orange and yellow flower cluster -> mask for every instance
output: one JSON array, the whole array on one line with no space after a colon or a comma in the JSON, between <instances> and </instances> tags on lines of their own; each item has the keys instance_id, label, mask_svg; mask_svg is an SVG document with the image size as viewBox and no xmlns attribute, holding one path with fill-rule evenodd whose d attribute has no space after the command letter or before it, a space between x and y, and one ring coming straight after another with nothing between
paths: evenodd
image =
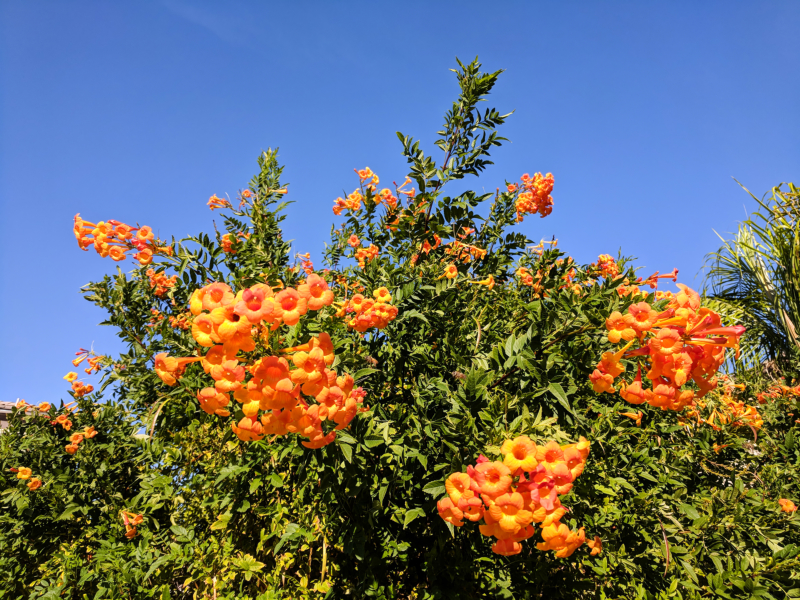
<instances>
[{"instance_id":1,"label":"orange and yellow flower cluster","mask_svg":"<svg viewBox=\"0 0 800 600\"><path fill-rule=\"evenodd\" d=\"M122 510L120 514L126 529L125 537L128 539L134 538L137 534L136 526L137 526L143 522L143 515Z\"/></svg>"},{"instance_id":2,"label":"orange and yellow flower cluster","mask_svg":"<svg viewBox=\"0 0 800 600\"><path fill-rule=\"evenodd\" d=\"M609 278L616 278L619 274L619 268L612 256L605 254L600 254L597 262L592 264L591 266L598 276Z\"/></svg>"},{"instance_id":3,"label":"orange and yellow flower cluster","mask_svg":"<svg viewBox=\"0 0 800 600\"><path fill-rule=\"evenodd\" d=\"M532 178L526 172L521 179L521 187L514 184L508 186L508 191L514 193L521 189L516 201L517 222L521 222L526 214L540 214L542 218L552 213L553 199L551 195L554 185L554 178L551 172L546 175L537 172Z\"/></svg>"},{"instance_id":4,"label":"orange and yellow flower cluster","mask_svg":"<svg viewBox=\"0 0 800 600\"><path fill-rule=\"evenodd\" d=\"M26 485L30 491L34 491L40 488L42 484L41 478L36 477L32 477L32 468L24 467L11 468L11 472L16 474L17 479L27 481Z\"/></svg>"},{"instance_id":5,"label":"orange and yellow flower cluster","mask_svg":"<svg viewBox=\"0 0 800 600\"><path fill-rule=\"evenodd\" d=\"M464 519L473 522L483 521L479 528L482 535L497 539L491 548L495 553L508 556L521 553L521 542L534 536L534 523L539 523L543 541L536 546L540 551L554 550L558 558L569 557L586 540L583 528L576 532L560 522L567 511L558 498L572 489L573 482L583 471L590 449L590 442L582 437L578 443L561 446L553 440L539 447L525 435L505 442L501 448L504 460L491 462L483 456L479 457L475 466L469 465L466 473L452 473L445 483L447 496L438 501L437 507L440 517L456 527L464 526ZM591 545L598 548L593 554L599 553L599 539Z\"/></svg>"},{"instance_id":6,"label":"orange and yellow flower cluster","mask_svg":"<svg viewBox=\"0 0 800 600\"><path fill-rule=\"evenodd\" d=\"M351 375L339 375L329 368L335 358L333 344L327 333L322 333L305 344L281 351L291 357L266 356L256 359L240 358L239 352L249 353L256 349L256 341L267 341L269 332L283 325L294 326L310 310L315 311L332 304L334 295L322 277L312 273L297 289L287 288L276 293L266 284L257 284L235 294L227 284L213 283L195 291L190 300L190 309L193 315L192 334L199 345L208 349L204 357L170 357L163 353L156 356L155 372L166 385L175 385L191 362L201 362L204 370L214 381L214 386L202 389L196 394L201 408L208 413L226 417L231 396L242 405L243 418L231 428L242 441L260 440L266 435L282 435L296 433L309 439L301 443L310 448L319 448L334 441L336 431L347 427L361 408L365 394L362 388L355 388ZM373 302L369 321L374 323L381 313L375 307L379 302ZM326 421L335 425L327 434L323 426ZM386 304L383 296L380 304Z\"/></svg>"},{"instance_id":7,"label":"orange and yellow flower cluster","mask_svg":"<svg viewBox=\"0 0 800 600\"><path fill-rule=\"evenodd\" d=\"M153 269L149 269L145 272L149 279L150 287L154 289L154 294L160 297L167 293L168 290L176 284L177 278L177 274L169 277L162 271L157 272Z\"/></svg>"},{"instance_id":8,"label":"orange and yellow flower cluster","mask_svg":"<svg viewBox=\"0 0 800 600\"><path fill-rule=\"evenodd\" d=\"M65 450L68 454L73 455L78 451L80 445L84 440L94 438L98 432L93 426L90 426L85 428L83 432L75 433L70 436L70 444L65 446Z\"/></svg>"},{"instance_id":9,"label":"orange and yellow flower cluster","mask_svg":"<svg viewBox=\"0 0 800 600\"><path fill-rule=\"evenodd\" d=\"M725 348L738 348L738 340L744 331L743 326L723 327L719 315L706 307L701 307L699 294L679 283L681 291L670 299L665 310L659 313L645 301L631 305L625 315L615 311L606 321L609 342L616 343L622 340L629 342L618 352L606 352L590 377L595 392L615 393L614 380L626 371L626 365L621 362L623 358L644 357L647 377L652 383L652 389L644 388L641 376L641 363L634 382L620 384L619 395L632 405L645 403L667 410L680 411L715 388L718 382L715 376L725 357ZM695 390L683 388L693 380L699 389ZM629 349L638 341L638 349Z\"/></svg>"},{"instance_id":10,"label":"orange and yellow flower cluster","mask_svg":"<svg viewBox=\"0 0 800 600\"><path fill-rule=\"evenodd\" d=\"M82 219L78 213L74 218L74 234L81 248L86 251L92 245L97 252L102 257L110 256L114 261L121 261L127 258L127 252L133 250L139 251L132 257L144 266L151 263L154 255L160 253L172 255L173 251L172 246L159 246L150 227L146 226L138 227L133 227L112 219L106 222L91 223Z\"/></svg>"},{"instance_id":11,"label":"orange and yellow flower cluster","mask_svg":"<svg viewBox=\"0 0 800 600\"><path fill-rule=\"evenodd\" d=\"M378 256L380 251L378 247L372 244L366 248L357 248L354 256L358 263L360 268L363 269L365 265L373 261Z\"/></svg>"},{"instance_id":12,"label":"orange and yellow flower cluster","mask_svg":"<svg viewBox=\"0 0 800 600\"><path fill-rule=\"evenodd\" d=\"M348 327L362 333L371 328L383 329L398 316L398 308L392 304L392 296L386 287L380 287L373 292L373 298L366 297L359 293L343 303L337 312L337 316L346 318Z\"/></svg>"},{"instance_id":13,"label":"orange and yellow flower cluster","mask_svg":"<svg viewBox=\"0 0 800 600\"><path fill-rule=\"evenodd\" d=\"M778 384L770 386L765 392L758 393L756 397L759 404L765 404L769 401L784 397L791 397L800 398L800 384L794 387Z\"/></svg>"}]
</instances>

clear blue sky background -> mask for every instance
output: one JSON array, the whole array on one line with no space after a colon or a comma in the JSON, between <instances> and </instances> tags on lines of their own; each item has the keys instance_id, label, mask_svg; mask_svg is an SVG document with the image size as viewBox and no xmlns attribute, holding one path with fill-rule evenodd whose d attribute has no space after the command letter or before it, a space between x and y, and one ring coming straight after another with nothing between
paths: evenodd
<instances>
[{"instance_id":1,"label":"clear blue sky background","mask_svg":"<svg viewBox=\"0 0 800 600\"><path fill-rule=\"evenodd\" d=\"M95 326L104 315L80 297L79 286L114 270L114 262L79 250L71 233L71 216L151 225L163 238L209 230L213 216L204 205L211 194L233 194L247 184L262 148L280 146L294 205L285 227L297 250L318 257L334 217L329 209L336 196L355 187L354 167L371 166L385 181L401 181L406 172L395 130L430 141L455 94L454 57L481 57L486 69L507 69L491 98L499 111L517 110L502 132L513 142L495 152L495 163L475 185L489 190L526 172L553 171L555 210L546 220L528 218L522 228L533 238L557 236L561 246L580 262L591 262L600 253L635 255L645 271L679 268L683 282L700 288L703 256L718 246L714 231L729 232L754 204L730 177L735 177L759 196L778 182L796 179L800 152L800 55L795 28L800 19L799 2L191 2L184 0L121 2L1 1L0 8L0 233L2 341L0 345L0 400L53 401L66 396L65 374L76 348L93 344L100 354L120 349L110 330Z\"/></svg>"}]
</instances>

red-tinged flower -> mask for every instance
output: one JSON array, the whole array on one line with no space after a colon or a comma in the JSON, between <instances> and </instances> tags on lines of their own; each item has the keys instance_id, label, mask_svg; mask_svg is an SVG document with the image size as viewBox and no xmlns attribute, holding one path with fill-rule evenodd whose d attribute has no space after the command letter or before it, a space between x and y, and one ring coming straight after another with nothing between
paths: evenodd
<instances>
[{"instance_id":1,"label":"red-tinged flower","mask_svg":"<svg viewBox=\"0 0 800 600\"><path fill-rule=\"evenodd\" d=\"M440 517L454 526L458 527L463 526L463 513L452 501L449 497L445 497L437 502L437 509Z\"/></svg>"},{"instance_id":2,"label":"red-tinged flower","mask_svg":"<svg viewBox=\"0 0 800 600\"><path fill-rule=\"evenodd\" d=\"M38 478L34 477L26 484L27 486L30 491L34 491L40 488L42 484L42 481Z\"/></svg>"},{"instance_id":3,"label":"red-tinged flower","mask_svg":"<svg viewBox=\"0 0 800 600\"><path fill-rule=\"evenodd\" d=\"M445 269L443 276L449 279L455 279L458 275L458 267L454 264L449 264Z\"/></svg>"},{"instance_id":4,"label":"red-tinged flower","mask_svg":"<svg viewBox=\"0 0 800 600\"><path fill-rule=\"evenodd\" d=\"M73 443L70 444L65 446L65 450L68 454L73 455L76 453L79 447L77 444L71 444Z\"/></svg>"},{"instance_id":5,"label":"red-tinged flower","mask_svg":"<svg viewBox=\"0 0 800 600\"><path fill-rule=\"evenodd\" d=\"M361 242L358 237L354 234L348 238L348 245L352 247L353 248L360 246Z\"/></svg>"},{"instance_id":6,"label":"red-tinged flower","mask_svg":"<svg viewBox=\"0 0 800 600\"><path fill-rule=\"evenodd\" d=\"M80 433L76 433L71 435L69 439L71 443L77 445L84 441L84 435Z\"/></svg>"},{"instance_id":7,"label":"red-tinged flower","mask_svg":"<svg viewBox=\"0 0 800 600\"><path fill-rule=\"evenodd\" d=\"M786 512L789 513L797 511L798 507L789 499L782 498L777 501L781 507L782 512Z\"/></svg>"}]
</instances>

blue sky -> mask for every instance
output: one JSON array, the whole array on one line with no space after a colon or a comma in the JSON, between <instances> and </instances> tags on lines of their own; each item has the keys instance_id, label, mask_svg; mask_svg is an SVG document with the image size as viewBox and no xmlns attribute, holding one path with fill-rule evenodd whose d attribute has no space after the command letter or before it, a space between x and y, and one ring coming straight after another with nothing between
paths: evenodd
<instances>
[{"instance_id":1,"label":"blue sky","mask_svg":"<svg viewBox=\"0 0 800 600\"><path fill-rule=\"evenodd\" d=\"M213 217L205 205L210 194L232 194L247 185L260 150L279 146L293 206L285 225L296 251L319 256L334 218L329 209L337 195L356 186L354 167L370 166L384 181L401 181L407 171L395 130L430 142L458 88L448 69L479 54L486 69L506 69L490 100L502 112L517 110L502 131L512 141L494 153L495 165L472 185L489 190L526 172L554 172L554 213L546 219L527 219L522 228L531 238L557 236L560 246L581 262L591 262L601 253L635 255L644 271L680 269L681 281L698 288L704 255L718 246L714 231L731 232L754 204L731 178L735 177L759 196L778 182L796 180L800 154L800 61L794 28L800 17L800 2L774 2L192 2L181 0L127 2L13 2L0 2L0 302L5 327L0 346L0 400L53 401L66 396L65 373L78 346L108 354L120 349L111 330L95 326L105 315L80 297L79 286L115 270L112 261L79 250L71 232L71 216L147 224L164 238L210 230Z\"/></svg>"}]
</instances>

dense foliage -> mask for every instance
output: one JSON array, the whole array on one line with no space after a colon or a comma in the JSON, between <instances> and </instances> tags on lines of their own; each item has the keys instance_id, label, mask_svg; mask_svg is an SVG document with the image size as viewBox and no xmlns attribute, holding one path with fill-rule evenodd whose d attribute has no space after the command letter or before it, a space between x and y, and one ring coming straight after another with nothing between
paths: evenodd
<instances>
[{"instance_id":1,"label":"dense foliage","mask_svg":"<svg viewBox=\"0 0 800 600\"><path fill-rule=\"evenodd\" d=\"M120 262L133 250L139 266L86 286L86 298L104 310L129 350L118 358L92 356L96 391L78 380L71 381L75 406L19 407L0 441L0 592L11 598L602 598L800 598L800 519L786 500L797 500L800 446L798 390L761 379L721 380L681 411L643 404L635 413L620 395L596 392L591 378L604 352L617 349L609 340L615 314L643 301L663 312L672 296L657 290L658 276L638 281L632 264L603 255L594 265L578 265L551 242L535 244L513 227L528 215L553 211L551 175L491 183L496 192L447 195L449 182L482 174L507 114L479 109L501 72L481 73L475 61L456 70L460 91L434 144L445 154L441 164L424 153L419 142L399 134L411 170L406 183L390 191L369 168L357 172L357 190L334 203L334 212L345 217L326 247L326 269L315 272L307 256L292 258L279 230L287 187L273 150L259 157L259 172L233 203L213 195L208 206L226 210L225 231L178 241L156 240L149 228L75 221L79 244ZM498 555L478 527L456 527L439 516L447 477L485 459L502 461L512 441L522 436L541 447L569 448L585 437L590 445L580 476L564 489L562 525L591 539L562 558L541 544L540 532L511 557ZM343 394L338 404L300 378L285 406L251 386L260 365L285 357ZM259 304L254 328L222 335L220 323L240 323L234 298ZM220 370L207 349L215 346L249 371ZM332 341L324 364L307 368L326 333ZM312 309L298 300L289 289L320 299ZM334 414L356 397L344 427ZM212 282L229 286L212 302Z\"/></svg>"}]
</instances>

